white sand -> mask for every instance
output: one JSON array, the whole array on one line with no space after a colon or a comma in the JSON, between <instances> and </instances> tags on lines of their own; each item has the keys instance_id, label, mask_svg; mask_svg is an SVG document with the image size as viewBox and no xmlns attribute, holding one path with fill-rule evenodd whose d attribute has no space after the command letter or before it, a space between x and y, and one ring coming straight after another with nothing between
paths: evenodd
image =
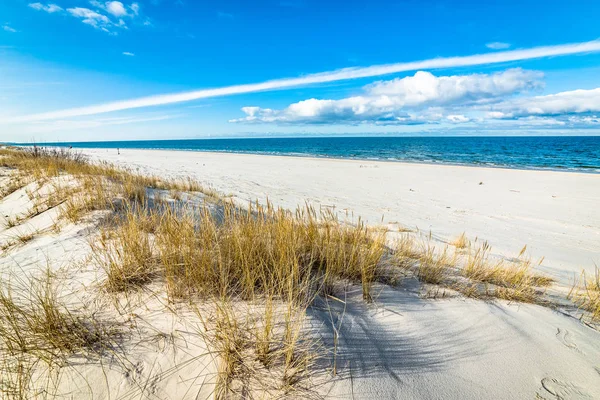
<instances>
[{"instance_id":1,"label":"white sand","mask_svg":"<svg viewBox=\"0 0 600 400\"><path fill-rule=\"evenodd\" d=\"M600 204L600 176L579 174L281 157L130 150L88 150L88 155L163 176L192 176L244 202L269 197L275 204L291 208L305 201L349 210L373 223L393 222L428 230L440 238L450 238L465 230L470 237L480 236L508 255L514 255L526 242L535 255L546 255L545 269L565 278L599 260ZM362 302L359 288L351 288L345 306L338 302L330 303L330 312L320 303L309 310L310 324L330 349L333 326L339 327L338 374L316 389L328 399L600 399L600 333L563 314L541 306L478 301L457 297L425 299L419 283L407 279L399 288L377 287L380 293L373 305ZM147 398L158 399L209 398L216 369L196 331L194 315L182 319L164 310L165 299L141 295L130 300L138 305L131 317L132 330L143 333L144 341L126 342L128 358L125 363L87 363L61 378L59 394L74 398ZM63 280L65 293L86 304L93 299L99 309L118 319L97 286L105 279L103 272L86 260L91 234L85 224L65 226L60 233L42 232L35 239L0 256L0 274L33 275L48 266ZM14 216L24 212L31 205L23 188L0 201L2 216ZM27 229L37 230L49 227L53 218L50 211L28 221ZM0 228L0 239L6 240L15 235L14 229ZM331 367L325 359L322 371Z\"/></svg>"},{"instance_id":2,"label":"white sand","mask_svg":"<svg viewBox=\"0 0 600 400\"><path fill-rule=\"evenodd\" d=\"M55 396L39 396L39 398L112 399L207 399L213 397L216 372L214 360L199 332L203 331L200 319L188 310L173 312L166 310L168 302L162 285L158 284L141 293L133 294L121 301L129 306L116 309L113 299L101 287L107 276L104 270L90 261L90 242L99 233L94 220L101 216L102 212L91 215L89 223L73 224L62 222L60 232L55 232L51 227L58 218L58 206L9 229L4 223L8 219L25 214L33 204L26 192L38 189L36 184L30 184L0 200L0 246L14 241L19 234L35 233L34 239L24 244L17 244L6 250L0 250L0 277L3 291L8 289L3 285L9 282L14 297L27 296L32 284L49 271L55 276L59 300L71 309L78 312L84 309L94 314L101 323L118 323L125 338L117 344L123 347L101 361L71 356L69 367L62 368L57 376L52 373L53 383L48 384L46 374L33 375L36 388L50 389ZM47 185L38 190L40 194L48 193ZM0 177L8 172L4 168L0 168Z\"/></svg>"},{"instance_id":3,"label":"white sand","mask_svg":"<svg viewBox=\"0 0 600 400\"><path fill-rule=\"evenodd\" d=\"M83 151L94 158L132 167L144 172L171 177L193 177L225 194L231 194L242 202L268 199L281 207L294 208L308 201L318 206L335 206L338 211L354 213L372 223L399 223L403 226L432 232L437 239L450 240L464 231L471 240L477 237L489 241L495 251L507 257L515 257L525 244L534 258L544 257L543 270L566 283L583 269L593 270L595 261L600 267L600 175L564 172L534 171L399 163L197 152L138 150L120 149L120 156L115 149L90 149Z\"/></svg>"}]
</instances>

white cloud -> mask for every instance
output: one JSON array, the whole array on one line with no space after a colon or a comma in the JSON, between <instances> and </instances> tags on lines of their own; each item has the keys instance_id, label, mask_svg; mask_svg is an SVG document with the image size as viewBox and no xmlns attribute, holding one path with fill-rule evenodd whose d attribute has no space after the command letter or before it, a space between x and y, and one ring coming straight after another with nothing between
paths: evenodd
<instances>
[{"instance_id":1,"label":"white cloud","mask_svg":"<svg viewBox=\"0 0 600 400\"><path fill-rule=\"evenodd\" d=\"M140 14L140 7L139 3L131 3L128 7L119 1L110 1L102 2L95 0L89 2L94 9L83 7L73 7L66 10L69 15L79 19L84 23L93 27L111 34L116 34L117 29L128 29L126 22L123 18L134 19ZM28 4L29 7L38 11L44 11L48 13L55 13L64 12L63 8L55 4L44 4L38 2Z\"/></svg>"},{"instance_id":2,"label":"white cloud","mask_svg":"<svg viewBox=\"0 0 600 400\"><path fill-rule=\"evenodd\" d=\"M122 54L126 56L132 57L136 55L135 54L130 52L123 52Z\"/></svg>"},{"instance_id":3,"label":"white cloud","mask_svg":"<svg viewBox=\"0 0 600 400\"><path fill-rule=\"evenodd\" d=\"M246 107L242 109L247 115L243 118L233 120L230 122L263 123L301 123L314 124L347 123L406 124L437 122L445 118L448 122L457 123L469 122L470 118L460 114L453 113L449 115L439 107L444 106L458 107L481 102L498 101L504 96L542 87L542 73L518 69L510 69L492 74L480 74L445 76L437 77L428 72L420 71L413 76L370 84L364 87L364 95L337 100L309 99L295 103L282 110L263 109L258 107Z\"/></svg>"},{"instance_id":4,"label":"white cloud","mask_svg":"<svg viewBox=\"0 0 600 400\"><path fill-rule=\"evenodd\" d=\"M13 28L8 25L5 25L2 27L4 31L11 33L16 33L17 31L17 30Z\"/></svg>"},{"instance_id":5,"label":"white cloud","mask_svg":"<svg viewBox=\"0 0 600 400\"><path fill-rule=\"evenodd\" d=\"M106 11L116 17L122 17L128 15L127 11L122 3L118 1L108 1L110 2L106 2Z\"/></svg>"},{"instance_id":6,"label":"white cloud","mask_svg":"<svg viewBox=\"0 0 600 400\"><path fill-rule=\"evenodd\" d=\"M44 11L48 13L54 13L63 11L63 8L55 4L49 4L45 5L41 3L30 3L28 6L33 9L37 10L38 11Z\"/></svg>"},{"instance_id":7,"label":"white cloud","mask_svg":"<svg viewBox=\"0 0 600 400\"><path fill-rule=\"evenodd\" d=\"M133 18L139 15L140 11L140 7L139 3L131 3L128 7L123 3L119 1L109 1L103 2L96 0L91 0L90 3L91 5L100 9L117 18L125 18L123 17Z\"/></svg>"},{"instance_id":8,"label":"white cloud","mask_svg":"<svg viewBox=\"0 0 600 400\"><path fill-rule=\"evenodd\" d=\"M389 81L382 81L366 86L366 92L371 96L393 96L400 100L403 105L414 106L422 103L431 102L438 104L445 104L462 100L475 100L492 98L520 91L536 89L544 86L541 80L544 76L541 72L525 70L518 68L492 74L480 74L445 76L437 77L428 72L420 71L411 77L399 78Z\"/></svg>"},{"instance_id":9,"label":"white cloud","mask_svg":"<svg viewBox=\"0 0 600 400\"><path fill-rule=\"evenodd\" d=\"M113 25L113 24L107 16L98 13L94 11L87 8L77 7L67 9L67 12L73 16L81 19L83 23L87 24L96 28L108 31L107 27Z\"/></svg>"},{"instance_id":10,"label":"white cloud","mask_svg":"<svg viewBox=\"0 0 600 400\"><path fill-rule=\"evenodd\" d=\"M491 118L519 118L533 116L559 116L600 112L600 88L589 90L577 90L542 96L538 96L504 102L494 106L492 111L487 114Z\"/></svg>"},{"instance_id":11,"label":"white cloud","mask_svg":"<svg viewBox=\"0 0 600 400\"><path fill-rule=\"evenodd\" d=\"M471 121L471 119L463 115L447 115L446 118L449 121L453 123L465 123Z\"/></svg>"},{"instance_id":12,"label":"white cloud","mask_svg":"<svg viewBox=\"0 0 600 400\"><path fill-rule=\"evenodd\" d=\"M180 114L176 114L172 115L152 115L135 117L135 116L109 118L74 120L56 120L49 123L39 123L30 125L26 130L27 133L39 133L60 132L70 130L76 130L91 129L108 126L113 126L131 124L137 124L149 122L155 122L173 119L183 116Z\"/></svg>"},{"instance_id":13,"label":"white cloud","mask_svg":"<svg viewBox=\"0 0 600 400\"><path fill-rule=\"evenodd\" d=\"M309 75L303 77L278 79L254 84L237 85L211 89L205 89L183 93L158 95L78 108L55 111L39 114L29 115L15 118L15 120L26 121L59 119L76 116L92 115L130 109L163 105L214 97L282 89L307 85L385 75L402 72L426 69L435 69L481 65L487 65L506 62L556 56L587 53L600 51L600 41L594 41L499 52L459 57L437 58L421 61L364 67L349 68Z\"/></svg>"},{"instance_id":14,"label":"white cloud","mask_svg":"<svg viewBox=\"0 0 600 400\"><path fill-rule=\"evenodd\" d=\"M28 4L29 7L34 9L38 11L44 11L48 13L54 13L63 11L63 8L55 4L49 4L45 5L41 3L37 2L39 3L32 3Z\"/></svg>"},{"instance_id":15,"label":"white cloud","mask_svg":"<svg viewBox=\"0 0 600 400\"><path fill-rule=\"evenodd\" d=\"M495 50L500 50L507 49L511 47L511 44L503 42L491 42L486 44L486 47Z\"/></svg>"}]
</instances>

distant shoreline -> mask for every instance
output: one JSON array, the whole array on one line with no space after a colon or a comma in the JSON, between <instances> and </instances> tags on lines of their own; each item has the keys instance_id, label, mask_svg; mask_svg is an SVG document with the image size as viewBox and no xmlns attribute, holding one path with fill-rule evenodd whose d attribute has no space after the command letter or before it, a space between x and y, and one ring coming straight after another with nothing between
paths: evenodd
<instances>
[{"instance_id":1,"label":"distant shoreline","mask_svg":"<svg viewBox=\"0 0 600 400\"><path fill-rule=\"evenodd\" d=\"M309 138L203 139L85 142L21 143L15 145L22 146L38 145L43 146L71 147L82 150L101 149L196 152L218 154L236 154L346 160L353 160L367 162L388 162L413 164L458 166L531 171L547 171L594 174L600 174L600 137L581 136L563 137L551 136L529 137L339 137ZM534 145L540 141L544 143L546 153L541 156L529 155L528 151L536 152L539 148ZM589 148L587 153L581 152L581 145L572 145L570 149L564 144L572 140L581 141ZM497 154L493 147L498 143ZM447 147L449 154L444 154Z\"/></svg>"}]
</instances>

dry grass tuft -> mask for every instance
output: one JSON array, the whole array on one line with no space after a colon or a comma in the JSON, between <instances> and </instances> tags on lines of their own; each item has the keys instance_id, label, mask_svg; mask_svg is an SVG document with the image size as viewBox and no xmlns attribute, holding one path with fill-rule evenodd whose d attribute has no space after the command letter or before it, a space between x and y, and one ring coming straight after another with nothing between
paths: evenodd
<instances>
[{"instance_id":1,"label":"dry grass tuft","mask_svg":"<svg viewBox=\"0 0 600 400\"><path fill-rule=\"evenodd\" d=\"M466 264L463 269L464 275L471 280L495 286L491 289L486 286L484 296L493 297L514 301L537 303L543 302L542 296L545 292L539 288L544 288L554 283L552 278L533 272L533 264L530 258L525 256L526 246L514 261L509 263L499 259L494 261L490 257L491 247L485 242L473 251L470 247ZM465 290L471 295L477 294L474 285ZM537 265L541 264L544 259L540 259Z\"/></svg>"},{"instance_id":2,"label":"dry grass tuft","mask_svg":"<svg viewBox=\"0 0 600 400\"><path fill-rule=\"evenodd\" d=\"M316 358L317 345L305 337L303 329L305 313L305 306L295 302L282 301L271 296L266 296L266 303L248 305L233 298L215 299L211 310L204 309L197 312L203 324L201 334L217 356L217 377L215 398L248 397L254 390L270 398L285 398L291 394L307 388L303 383L308 380L310 371Z\"/></svg>"},{"instance_id":3,"label":"dry grass tuft","mask_svg":"<svg viewBox=\"0 0 600 400\"><path fill-rule=\"evenodd\" d=\"M105 270L107 277L106 286L109 291L117 292L140 287L149 282L156 273L156 265L153 254L153 247L144 226L143 221L136 217L135 211L131 210L124 216L124 221L112 230L102 230L99 238L95 238L90 242L93 259Z\"/></svg>"},{"instance_id":4,"label":"dry grass tuft","mask_svg":"<svg viewBox=\"0 0 600 400\"><path fill-rule=\"evenodd\" d=\"M15 217L7 217L5 220L5 227L9 229L19 225L19 220Z\"/></svg>"},{"instance_id":5,"label":"dry grass tuft","mask_svg":"<svg viewBox=\"0 0 600 400\"><path fill-rule=\"evenodd\" d=\"M450 270L456 263L456 255L451 256L447 246L440 252L436 250L435 246L431 242L431 238L425 243L423 244L419 260L419 265L417 271L417 275L418 279L424 282L434 284L439 284L444 283L449 274Z\"/></svg>"},{"instance_id":6,"label":"dry grass tuft","mask_svg":"<svg viewBox=\"0 0 600 400\"><path fill-rule=\"evenodd\" d=\"M455 247L459 249L464 249L470 246L470 242L466 236L465 232L462 233L462 234L453 240L450 244Z\"/></svg>"},{"instance_id":7,"label":"dry grass tuft","mask_svg":"<svg viewBox=\"0 0 600 400\"><path fill-rule=\"evenodd\" d=\"M17 233L15 237L15 241L18 243L23 245L28 243L34 239L37 233L38 232L33 231L31 232L25 232Z\"/></svg>"},{"instance_id":8,"label":"dry grass tuft","mask_svg":"<svg viewBox=\"0 0 600 400\"><path fill-rule=\"evenodd\" d=\"M582 271L581 278L581 285L575 282L568 295L568 299L573 301L577 306L589 313L588 317L592 322L596 323L600 322L600 270L596 265L594 275L588 278L586 275L585 271Z\"/></svg>"},{"instance_id":9,"label":"dry grass tuft","mask_svg":"<svg viewBox=\"0 0 600 400\"><path fill-rule=\"evenodd\" d=\"M46 387L38 387L39 383L33 376L40 376L40 370L60 369L71 355L84 354L88 357L100 357L104 351L114 347L120 334L115 325L98 321L93 315L70 311L66 305L60 302L50 273L46 272L44 278L31 284L21 283L18 287L7 281L0 282L0 392L1 398L16 399L36 398L46 391Z\"/></svg>"},{"instance_id":10,"label":"dry grass tuft","mask_svg":"<svg viewBox=\"0 0 600 400\"><path fill-rule=\"evenodd\" d=\"M252 299L258 294L270 293L282 297L291 291L295 292L308 280L319 277L321 289L334 279L348 279L362 283L364 299L371 300L371 285L377 274L377 269L385 251L383 234L372 231L360 222L355 226L344 224L328 213L318 213L309 207L293 213L271 207L251 206L248 211L239 209L230 203L224 203L222 212L217 215L210 207L167 209L160 218L156 232L156 243L170 293L175 297L185 297L191 294L238 295L246 299Z\"/></svg>"},{"instance_id":11,"label":"dry grass tuft","mask_svg":"<svg viewBox=\"0 0 600 400\"><path fill-rule=\"evenodd\" d=\"M55 188L47 202L37 202L29 213L32 217L62 203L66 203L60 214L72 222L78 222L91 211L111 209L114 198L121 198L131 203L142 204L148 201L148 189L175 190L200 192L212 199L218 199L219 195L213 190L204 188L197 182L190 179L184 180L164 180L158 177L142 175L107 163L90 163L82 153L64 148L46 148L36 146L29 148L19 148L3 149L0 155L0 166L8 167L16 171L9 183L0 194L4 196L21 188L33 180L42 184L61 175L69 175L79 180L79 187L66 189ZM37 194L31 191L31 196L35 199Z\"/></svg>"}]
</instances>

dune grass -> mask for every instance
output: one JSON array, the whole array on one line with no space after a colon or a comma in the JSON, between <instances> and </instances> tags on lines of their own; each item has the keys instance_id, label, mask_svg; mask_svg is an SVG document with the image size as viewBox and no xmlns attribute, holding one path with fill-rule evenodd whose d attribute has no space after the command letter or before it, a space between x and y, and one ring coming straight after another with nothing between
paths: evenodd
<instances>
[{"instance_id":1,"label":"dune grass","mask_svg":"<svg viewBox=\"0 0 600 400\"><path fill-rule=\"evenodd\" d=\"M437 250L435 246L431 242L431 238L424 243L422 245L421 253L419 257L419 265L417 271L417 276L421 281L432 284L442 284L448 277L450 270L456 263L456 255L452 256L447 246L443 248L441 252Z\"/></svg>"},{"instance_id":2,"label":"dune grass","mask_svg":"<svg viewBox=\"0 0 600 400\"><path fill-rule=\"evenodd\" d=\"M172 180L140 175L105 163L93 164L77 153L63 149L55 150L34 148L25 150L0 150L0 165L15 169L15 187L30 182L27 177L39 181L38 190L27 192L34 204L25 217L30 218L54 207L60 207L59 217L75 224L94 211L105 210L110 215L97 236L90 237L91 258L106 274L105 289L116 296L154 282L163 283L170 302L188 303L197 308L204 327L200 331L218 357L217 399L243 393L250 385L289 393L306 378L316 356L315 346L303 329L307 309L316 297L334 295L339 282L360 284L364 301L373 302L373 283L384 280L383 272L389 262L405 271L413 271L418 280L431 284L454 287L469 297L491 297L538 303L543 293L540 289L552 283L551 279L533 272L534 264L522 252L515 263L493 262L487 242L475 248L464 233L450 243L455 249L467 250L464 266L450 246L441 247L433 241L431 235L420 243L410 234L402 234L392 254L386 245L386 232L368 227L361 221L341 221L335 213L306 206L292 212L267 205L251 204L243 209L219 197L217 193L203 188L193 180ZM52 304L48 310L56 309L48 317L54 324L49 333L63 339L50 345L37 329L23 322L28 344L55 351L69 341L72 348L63 348L62 354L95 347L96 337L104 338L107 334L61 308L55 299L43 297L32 304ZM13 297L3 294L2 301L9 306L0 311L8 323L33 314L42 326L48 322L36 316L46 309L15 308ZM190 192L202 192L206 201L203 205L185 202ZM15 351L27 351L16 333L3 335L13 338ZM72 179L73 184L61 184L52 180L61 177ZM42 185L52 185L45 196L38 194ZM580 303L587 308L599 302L596 298ZM157 190L167 191L171 198L168 202ZM468 279L469 283L457 285L459 278ZM70 334L63 333L64 326L72 326Z\"/></svg>"},{"instance_id":3,"label":"dune grass","mask_svg":"<svg viewBox=\"0 0 600 400\"><path fill-rule=\"evenodd\" d=\"M348 279L362 283L364 300L370 300L372 283L377 274L377 267L383 256L385 249L383 236L372 231L360 222L355 226L344 224L328 213L317 213L313 208L300 209L295 213L267 206L253 205L247 210L242 210L225 201L222 205L222 212L217 215L210 207L196 207L165 210L158 222L155 241L170 293L175 297L194 294L227 295L234 294L246 299L252 299L258 294L271 293L282 297L289 291L302 286L304 281L316 278L320 279L319 287L324 287L332 279Z\"/></svg>"},{"instance_id":4,"label":"dune grass","mask_svg":"<svg viewBox=\"0 0 600 400\"><path fill-rule=\"evenodd\" d=\"M470 242L467 237L465 232L463 232L463 233L450 242L450 244L458 249L464 249L470 246Z\"/></svg>"},{"instance_id":5,"label":"dune grass","mask_svg":"<svg viewBox=\"0 0 600 400\"><path fill-rule=\"evenodd\" d=\"M473 290L473 285L465 289L471 295L478 295L489 296L514 301L537 303L543 302L544 288L552 284L554 279L533 271L534 265L530 258L525 255L526 245L512 262L507 262L501 259L492 260L490 256L491 246L485 242L476 248L469 248L467 261L463 269L463 274L472 281L480 282L493 285L491 288L486 286L484 293ZM544 259L540 259L537 265L541 264Z\"/></svg>"},{"instance_id":6,"label":"dune grass","mask_svg":"<svg viewBox=\"0 0 600 400\"><path fill-rule=\"evenodd\" d=\"M292 392L306 378L316 354L313 343L307 338L303 328L306 310L317 296L325 295L334 281L347 280L361 284L365 301L372 301L371 285L376 278L386 250L382 231L373 231L360 222L356 225L345 224L327 212L320 213L308 207L294 213L269 206L252 205L243 210L225 201L217 207L209 204L190 206L179 204L165 205L158 209L149 209L142 205L124 209L114 227L92 241L92 251L95 259L107 272L106 287L114 291L125 291L148 284L152 278L164 279L169 299L173 302L213 305L212 317L200 312L205 325L202 334L218 356L217 398L225 398L250 384L270 388L275 391Z\"/></svg>"},{"instance_id":7,"label":"dune grass","mask_svg":"<svg viewBox=\"0 0 600 400\"><path fill-rule=\"evenodd\" d=\"M568 299L573 301L577 306L589 313L589 314L583 317L594 323L600 323L600 268L596 265L594 275L588 276L583 270L582 273L580 282L575 281L568 295Z\"/></svg>"},{"instance_id":8,"label":"dune grass","mask_svg":"<svg viewBox=\"0 0 600 400\"><path fill-rule=\"evenodd\" d=\"M24 245L33 240L35 237L37 233L36 231L30 231L28 232L18 232L15 236L14 238L16 243L18 243Z\"/></svg>"},{"instance_id":9,"label":"dune grass","mask_svg":"<svg viewBox=\"0 0 600 400\"><path fill-rule=\"evenodd\" d=\"M42 397L53 397L48 391L49 382L41 379L44 375L41 371L61 370L68 358L77 354L83 354L87 357L99 358L104 351L114 347L120 335L120 329L114 324L98 320L96 316L79 310L73 311L59 299L52 275L48 270L41 279L28 282L23 281L13 282L3 279L0 283L0 397L8 399L28 399Z\"/></svg>"},{"instance_id":10,"label":"dune grass","mask_svg":"<svg viewBox=\"0 0 600 400\"><path fill-rule=\"evenodd\" d=\"M144 229L143 222L137 218L135 211L131 211L126 214L123 222L113 230L102 229L98 238L93 238L90 242L93 258L99 266L105 270L107 277L106 286L109 291L118 292L141 287L150 281L155 274L153 248L151 241Z\"/></svg>"}]
</instances>

